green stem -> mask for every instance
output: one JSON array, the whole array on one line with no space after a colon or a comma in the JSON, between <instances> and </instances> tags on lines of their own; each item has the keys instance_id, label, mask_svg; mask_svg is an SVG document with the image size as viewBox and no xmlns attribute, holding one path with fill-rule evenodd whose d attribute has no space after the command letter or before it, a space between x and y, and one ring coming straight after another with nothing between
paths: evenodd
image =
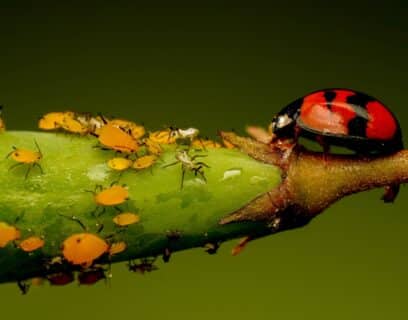
<instances>
[{"instance_id":1,"label":"green stem","mask_svg":"<svg viewBox=\"0 0 408 320\"><path fill-rule=\"evenodd\" d=\"M281 181L279 169L275 166L259 162L236 150L220 149L209 149L203 152L206 156L203 160L210 168L205 168L206 184L191 172L186 173L184 187L180 191L181 164L163 168L163 164L175 162L175 148L168 148L154 168L141 171L129 169L120 176L106 166L106 161L114 156L114 152L93 147L98 144L95 138L63 134L9 131L0 135L0 221L12 224L24 212L23 218L18 221L16 226L21 232L21 239L34 235L45 237L45 247L29 254L10 244L0 250L0 282L14 281L40 275L46 272L46 262L57 256L61 256L61 245L68 236L83 231L80 225L65 217L76 216L93 233L97 232L97 224L103 224L102 238L111 236L108 241L126 241L128 250L113 257L112 261L125 261L133 258L159 255L170 246L173 251L204 245L209 242L221 242L225 240L250 234L267 234L269 230L264 222L250 222L222 226L218 223L223 217L237 210L260 195L276 187ZM137 213L140 217L140 222L120 231L111 220L118 212L113 208L108 208L97 220L92 214L96 207L92 194L85 190L94 190L96 185L108 186L115 181L128 186L130 199L119 207L123 210ZM5 158L13 146L35 150L35 141L40 147L44 157L39 162L45 174L37 168L32 168L27 179L24 178L28 166L21 166L9 171L15 160ZM182 236L176 241L169 241L167 234L172 231L179 231ZM101 262L108 262L105 254Z\"/></svg>"}]
</instances>

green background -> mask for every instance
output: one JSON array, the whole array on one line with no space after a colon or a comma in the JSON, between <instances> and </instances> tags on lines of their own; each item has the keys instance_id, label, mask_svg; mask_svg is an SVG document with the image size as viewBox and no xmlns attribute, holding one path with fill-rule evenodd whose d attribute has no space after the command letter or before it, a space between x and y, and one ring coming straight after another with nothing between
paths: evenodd
<instances>
[{"instance_id":1,"label":"green background","mask_svg":"<svg viewBox=\"0 0 408 320\"><path fill-rule=\"evenodd\" d=\"M315 1L289 2L284 6L264 6L250 1L246 6L228 5L223 1L211 7L206 1L190 1L190 6L176 2L152 3L150 7L118 1L101 1L96 5L47 5L41 1L31 2L2 0L0 26L0 102L5 108L4 116L9 129L35 129L38 117L45 112L68 109L100 112L141 121L151 129L170 125L199 127L204 135L215 136L216 130L233 128L242 133L245 124L267 125L273 115L289 102L310 91L326 87L350 87L374 95L387 103L399 118L403 129L408 128L407 91L406 87L408 46L406 37L408 26L406 1L388 1L378 5L373 1L347 2ZM0 317L18 319L180 319L322 319L404 319L408 318L407 293L408 196L404 187L395 205L385 205L380 200L381 190L351 196L334 205L305 228L265 238L250 244L246 251L236 258L229 255L234 242L224 245L217 256L208 256L199 249L177 253L169 264L159 263L160 270L145 277L127 272L124 265L117 265L110 285L99 284L93 287L52 288L48 286L33 288L28 296L21 296L14 285L0 285Z\"/></svg>"}]
</instances>

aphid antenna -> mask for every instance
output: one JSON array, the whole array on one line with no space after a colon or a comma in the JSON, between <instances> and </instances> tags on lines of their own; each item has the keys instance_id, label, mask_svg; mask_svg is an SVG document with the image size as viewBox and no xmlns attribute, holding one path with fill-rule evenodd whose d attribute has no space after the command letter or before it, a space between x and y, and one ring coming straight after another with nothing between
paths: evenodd
<instances>
[{"instance_id":1,"label":"aphid antenna","mask_svg":"<svg viewBox=\"0 0 408 320\"><path fill-rule=\"evenodd\" d=\"M71 216L67 216L63 214L61 214L59 213L60 216L70 220L76 222L81 226L84 231L88 231L88 228L84 225L80 219L73 215Z\"/></svg>"},{"instance_id":2,"label":"aphid antenna","mask_svg":"<svg viewBox=\"0 0 408 320\"><path fill-rule=\"evenodd\" d=\"M41 150L37 141L36 140L35 138L34 140L34 144L35 144L38 151L41 157L43 156L43 154Z\"/></svg>"},{"instance_id":3,"label":"aphid antenna","mask_svg":"<svg viewBox=\"0 0 408 320\"><path fill-rule=\"evenodd\" d=\"M14 152L18 149L17 148L16 146L12 146L13 151L9 152L6 156L5 159L9 158L13 152Z\"/></svg>"},{"instance_id":4,"label":"aphid antenna","mask_svg":"<svg viewBox=\"0 0 408 320\"><path fill-rule=\"evenodd\" d=\"M25 214L25 209L23 209L21 213L16 217L14 222L15 226L17 224L24 218Z\"/></svg>"}]
</instances>

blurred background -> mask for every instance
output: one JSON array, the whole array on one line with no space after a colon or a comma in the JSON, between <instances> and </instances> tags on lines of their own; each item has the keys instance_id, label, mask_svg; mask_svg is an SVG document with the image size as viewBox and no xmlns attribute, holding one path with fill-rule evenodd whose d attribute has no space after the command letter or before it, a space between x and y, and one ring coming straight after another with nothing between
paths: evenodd
<instances>
[{"instance_id":1,"label":"blurred background","mask_svg":"<svg viewBox=\"0 0 408 320\"><path fill-rule=\"evenodd\" d=\"M403 131L408 128L408 119L406 78L408 74L407 56L408 6L407 1L341 1L339 6L330 1L289 1L285 4L264 6L251 1L251 6L227 5L224 1L212 6L206 2L183 4L176 1L139 5L124 1L99 1L98 5L80 6L55 4L48 6L42 1L37 2L2 0L0 6L0 98L8 128L14 130L35 130L37 119L45 112L63 110L91 111L133 119L153 129L169 125L199 127L204 135L215 137L217 130L233 128L242 133L246 124L267 125L273 115L289 102L311 91L327 87L348 87L368 93L385 102L399 118ZM348 197L330 208L307 227L258 240L250 244L242 254L236 257L229 255L234 242L224 245L216 256L208 256L199 249L176 253L169 264L159 263L159 271L144 276L128 273L124 264L115 265L112 283L107 286L102 282L92 287L69 286L64 288L36 287L26 296L21 296L15 285L0 285L1 316L17 319L140 319L262 319L266 317L281 319L406 319L408 315L407 298L408 190L403 187L395 205L385 205L380 200L382 189Z\"/></svg>"}]
</instances>

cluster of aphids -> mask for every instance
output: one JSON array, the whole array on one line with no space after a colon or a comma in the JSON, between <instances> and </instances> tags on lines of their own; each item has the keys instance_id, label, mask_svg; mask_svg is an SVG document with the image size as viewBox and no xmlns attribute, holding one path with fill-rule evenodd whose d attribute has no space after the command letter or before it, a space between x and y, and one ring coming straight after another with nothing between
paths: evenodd
<instances>
[{"instance_id":1,"label":"cluster of aphids","mask_svg":"<svg viewBox=\"0 0 408 320\"><path fill-rule=\"evenodd\" d=\"M199 130L192 128L185 129L171 128L147 133L143 126L134 122L123 119L111 119L101 115L94 115L69 111L48 113L41 117L38 123L39 128L46 131L59 131L82 136L89 135L96 137L101 149L113 151L117 154L106 163L113 170L122 173L126 170L134 169L139 170L150 168L159 160L165 149L166 145L176 145L175 161L161 166L165 168L177 164L181 164L181 188L183 188L184 174L188 171L200 176L205 182L204 168L208 167L204 162L197 160L202 154L191 154L191 152L205 151L210 148L222 148L221 144L212 140L199 138ZM65 285L72 282L76 279L81 284L89 285L106 278L106 270L95 262L103 256L111 257L127 250L127 244L123 241L116 241L98 236L104 226L102 224L96 233L89 232L87 228L75 215L67 218L80 224L84 232L69 235L63 242L61 246L61 256L54 257L45 264L49 271L45 277L52 285ZM40 249L45 245L46 240L43 236L33 235L21 240L21 233L18 227L18 222L23 217L18 217L13 225L0 221L0 249L11 243L28 254ZM115 182L108 187L97 186L92 195L97 208L93 214L97 219L107 207L117 208L129 199L129 189ZM38 167L42 174L41 160L43 156L39 145L35 142L37 150L31 150L14 147L8 155L15 163L9 169L24 165L28 167L24 178L28 179L31 168ZM137 213L121 211L111 219L115 225L123 230L129 226L140 222L140 217ZM153 259L143 259L139 262L129 262L128 266L131 271L143 273L152 271L156 269ZM180 233L176 231L169 231L166 236L170 243L180 238ZM28 282L21 281L17 283L24 294L29 286ZM171 252L170 248L166 248L163 253L163 258L165 262L169 261ZM206 248L207 252L214 253L216 249L215 245L208 244ZM5 130L4 123L0 117L0 129ZM226 140L223 147L234 148ZM96 212L100 207L101 211L97 216Z\"/></svg>"},{"instance_id":2,"label":"cluster of aphids","mask_svg":"<svg viewBox=\"0 0 408 320\"><path fill-rule=\"evenodd\" d=\"M313 92L294 101L282 109L273 119L267 131L257 127L251 127L249 133L256 139L265 143L292 148L297 146L299 136L317 141L323 148L324 154L329 154L331 145L343 147L352 150L362 157L377 157L395 153L403 149L402 134L398 120L388 107L377 99L364 93L349 89L332 88L334 89L325 89ZM387 187L383 198L384 202L394 202L399 190L399 185L392 185Z\"/></svg>"}]
</instances>

